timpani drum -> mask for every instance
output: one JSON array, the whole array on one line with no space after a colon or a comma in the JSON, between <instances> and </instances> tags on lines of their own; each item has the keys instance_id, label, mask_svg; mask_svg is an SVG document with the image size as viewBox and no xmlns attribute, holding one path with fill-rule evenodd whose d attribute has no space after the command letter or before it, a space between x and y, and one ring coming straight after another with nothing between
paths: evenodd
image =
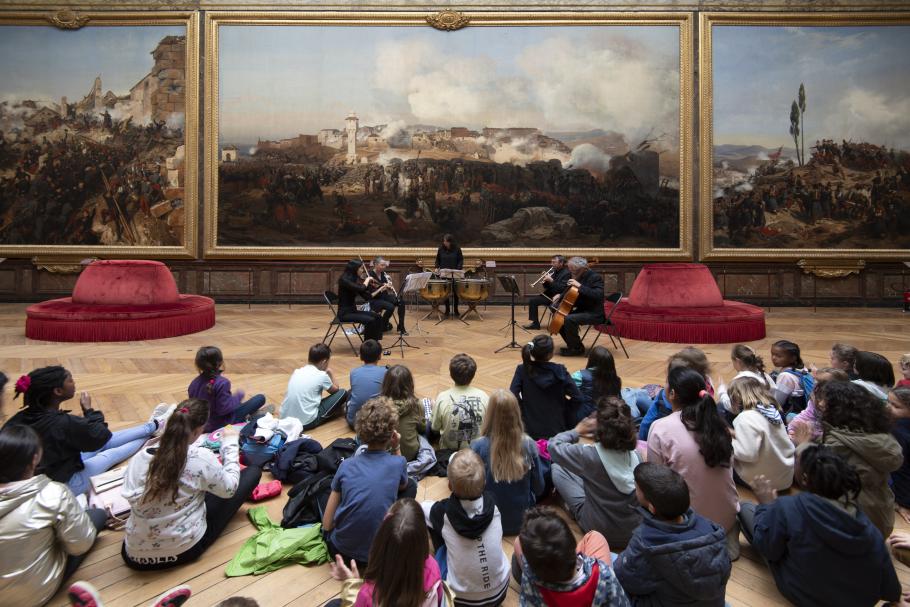
<instances>
[{"instance_id":1,"label":"timpani drum","mask_svg":"<svg viewBox=\"0 0 910 607\"><path fill-rule=\"evenodd\" d=\"M420 294L423 299L431 303L437 304L447 299L451 292L451 280L432 279L420 290Z\"/></svg>"},{"instance_id":2,"label":"timpani drum","mask_svg":"<svg viewBox=\"0 0 910 607\"><path fill-rule=\"evenodd\" d=\"M489 297L489 281L486 279L463 279L456 281L456 291L458 298L466 303L469 309L460 316L462 320L470 313L474 313L483 321L483 317L477 309L478 302L486 301Z\"/></svg>"}]
</instances>

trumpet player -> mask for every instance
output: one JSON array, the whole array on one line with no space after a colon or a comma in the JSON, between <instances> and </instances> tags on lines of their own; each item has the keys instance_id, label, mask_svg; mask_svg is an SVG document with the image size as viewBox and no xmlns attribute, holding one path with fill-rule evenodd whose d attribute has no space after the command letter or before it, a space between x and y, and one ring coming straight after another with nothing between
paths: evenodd
<instances>
[{"instance_id":1,"label":"trumpet player","mask_svg":"<svg viewBox=\"0 0 910 607\"><path fill-rule=\"evenodd\" d=\"M385 287L370 299L370 309L375 312L381 312L384 332L392 330L390 319L397 308L397 332L403 335L408 335L405 326L405 303L395 290L390 276L385 271L391 263L380 255L372 259L372 268L368 274L376 281L372 284L378 288Z\"/></svg>"},{"instance_id":2,"label":"trumpet player","mask_svg":"<svg viewBox=\"0 0 910 607\"><path fill-rule=\"evenodd\" d=\"M551 259L551 266L535 283L543 287L543 294L535 295L529 298L528 303L529 324L523 326L528 330L537 330L541 329L538 310L539 306L549 306L554 296L563 293L566 288L567 281L572 277L566 265L566 258L561 255L554 255Z\"/></svg>"}]
</instances>

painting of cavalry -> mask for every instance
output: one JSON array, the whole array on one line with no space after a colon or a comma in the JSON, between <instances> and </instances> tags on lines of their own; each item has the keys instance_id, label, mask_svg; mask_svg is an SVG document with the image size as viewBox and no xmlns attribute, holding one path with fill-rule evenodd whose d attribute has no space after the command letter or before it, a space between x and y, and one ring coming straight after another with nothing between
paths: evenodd
<instances>
[{"instance_id":1,"label":"painting of cavalry","mask_svg":"<svg viewBox=\"0 0 910 607\"><path fill-rule=\"evenodd\" d=\"M713 29L713 196L713 247L722 248L861 250L910 248L910 26L845 26L763 27L716 25Z\"/></svg>"},{"instance_id":2,"label":"painting of cavalry","mask_svg":"<svg viewBox=\"0 0 910 607\"><path fill-rule=\"evenodd\" d=\"M185 111L186 26L179 25L88 27L72 32L37 26L0 25L0 245L165 246L184 246L185 206L184 125Z\"/></svg>"},{"instance_id":3,"label":"painting of cavalry","mask_svg":"<svg viewBox=\"0 0 910 607\"><path fill-rule=\"evenodd\" d=\"M522 247L562 246L569 241L580 247L680 247L680 29L676 26L623 25L471 28L446 34L427 28L384 26L272 26L228 24L218 28L217 246L437 246L443 233L452 233L463 246Z\"/></svg>"}]
</instances>

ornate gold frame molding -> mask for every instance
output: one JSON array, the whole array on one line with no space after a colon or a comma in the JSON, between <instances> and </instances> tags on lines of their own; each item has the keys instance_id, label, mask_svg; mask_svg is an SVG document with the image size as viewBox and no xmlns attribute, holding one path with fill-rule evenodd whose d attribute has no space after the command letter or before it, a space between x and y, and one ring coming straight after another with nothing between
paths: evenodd
<instances>
[{"instance_id":1,"label":"ornate gold frame molding","mask_svg":"<svg viewBox=\"0 0 910 607\"><path fill-rule=\"evenodd\" d=\"M862 260L828 259L800 259L797 264L805 274L809 274L819 278L844 278L854 273L858 275L866 266L866 262Z\"/></svg>"},{"instance_id":2,"label":"ornate gold frame molding","mask_svg":"<svg viewBox=\"0 0 910 607\"><path fill-rule=\"evenodd\" d=\"M570 249L573 254L591 257L632 260L692 260L694 251L693 206L693 106L694 72L691 58L694 54L693 37L693 14L688 12L600 12L553 10L537 10L490 12L461 12L448 10L439 12L402 11L398 12L380 11L335 12L331 11L268 12L210 11L205 14L205 71L206 93L204 103L205 126L204 175L205 208L204 258L315 259L340 259L360 255L365 258L380 254L400 259L433 258L436 247L399 247L387 244L380 247L282 246L246 246L218 245L218 221L219 59L219 28L224 25L281 26L430 26L449 31L469 24L473 27L637 26L677 27L679 31L679 192L679 246L662 248L572 248L570 242L559 248L464 247L464 255L487 260L544 260Z\"/></svg>"}]
</instances>

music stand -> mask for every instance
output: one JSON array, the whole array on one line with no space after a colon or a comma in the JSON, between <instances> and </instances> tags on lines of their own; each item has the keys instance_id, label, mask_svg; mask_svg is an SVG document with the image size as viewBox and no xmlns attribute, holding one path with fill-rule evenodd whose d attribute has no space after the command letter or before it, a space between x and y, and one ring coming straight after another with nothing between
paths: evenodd
<instances>
[{"instance_id":1,"label":"music stand","mask_svg":"<svg viewBox=\"0 0 910 607\"><path fill-rule=\"evenodd\" d=\"M505 291L511 293L511 319L509 325L511 328L511 341L507 344L494 351L495 354L505 349L523 348L524 347L515 340L515 328L518 324L515 319L515 309L516 297L519 293L519 288L515 277L510 275L498 275L497 277L501 285Z\"/></svg>"},{"instance_id":2,"label":"music stand","mask_svg":"<svg viewBox=\"0 0 910 607\"><path fill-rule=\"evenodd\" d=\"M432 276L432 272L419 272L406 275L400 294L402 298L407 294L413 294L414 304L415 308L414 315L417 319L414 325L414 330L420 334L422 331L419 326L420 319L419 314L420 291L427 285Z\"/></svg>"},{"instance_id":3,"label":"music stand","mask_svg":"<svg viewBox=\"0 0 910 607\"><path fill-rule=\"evenodd\" d=\"M455 310L456 284L456 279L463 279L465 276L465 270L451 269L443 268L445 269L438 269L437 274L442 278L451 280L451 302L450 315L464 323L465 325L469 326L469 324L462 318L454 314ZM436 324L438 325L450 316L444 315Z\"/></svg>"}]
</instances>

